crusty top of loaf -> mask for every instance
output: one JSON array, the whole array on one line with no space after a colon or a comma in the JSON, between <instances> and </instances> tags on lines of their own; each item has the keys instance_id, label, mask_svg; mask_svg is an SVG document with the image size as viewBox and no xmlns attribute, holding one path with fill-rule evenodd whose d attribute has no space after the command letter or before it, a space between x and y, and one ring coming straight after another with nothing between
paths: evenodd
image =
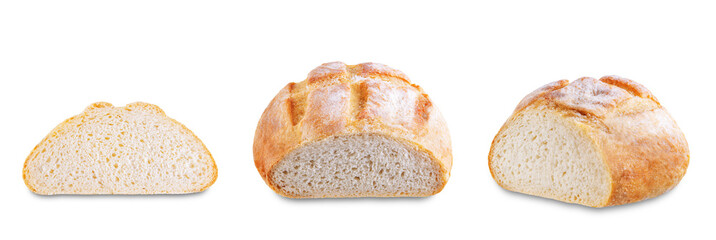
<instances>
[{"instance_id":1,"label":"crusty top of loaf","mask_svg":"<svg viewBox=\"0 0 716 240\"><path fill-rule=\"evenodd\" d=\"M519 111L536 101L541 99L548 100L563 108L573 110L585 115L589 115L603 118L606 114L615 110L631 112L634 111L642 111L655 108L660 106L658 101L649 90L642 85L634 81L617 76L605 76L597 80L590 77L583 77L576 80L571 83L567 80L556 81L539 88L526 96L518 105L514 112ZM623 108L616 108L622 105L630 105Z\"/></svg>"},{"instance_id":2,"label":"crusty top of loaf","mask_svg":"<svg viewBox=\"0 0 716 240\"><path fill-rule=\"evenodd\" d=\"M324 63L309 73L306 80L296 83L290 83L279 92L266 109L259 122L255 136L254 149L255 163L261 174L265 179L272 166L284 157L289 151L306 143L332 136L359 133L378 133L415 143L429 152L440 161L446 171L450 170L452 159L450 145L450 139L446 125L439 111L433 105L430 99L419 86L412 84L404 73L381 64L373 63L364 63L356 65L349 65L339 62Z\"/></svg>"}]
</instances>

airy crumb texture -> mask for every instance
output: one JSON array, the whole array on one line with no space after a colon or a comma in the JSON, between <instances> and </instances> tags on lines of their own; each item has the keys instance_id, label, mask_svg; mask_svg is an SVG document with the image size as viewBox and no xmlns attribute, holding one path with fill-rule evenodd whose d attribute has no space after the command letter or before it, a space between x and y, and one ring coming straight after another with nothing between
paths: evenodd
<instances>
[{"instance_id":1,"label":"airy crumb texture","mask_svg":"<svg viewBox=\"0 0 716 240\"><path fill-rule=\"evenodd\" d=\"M441 176L440 167L428 154L419 150L415 146L376 134L355 134L344 136L337 136L314 142L300 148L290 153L274 167L270 174L270 178L274 188L285 196L301 198L326 197L371 197L404 196L428 196L440 191L444 184Z\"/></svg>"},{"instance_id":2,"label":"airy crumb texture","mask_svg":"<svg viewBox=\"0 0 716 240\"><path fill-rule=\"evenodd\" d=\"M87 108L84 112L65 121L56 127L32 152L27 159L23 171L23 176L29 189L38 194L48 195L57 194L174 194L200 192L212 185L217 178L217 170L213 158L200 140L186 127L165 115L161 109L154 105L138 102L122 107L115 107L107 103L96 103Z\"/></svg>"},{"instance_id":3,"label":"airy crumb texture","mask_svg":"<svg viewBox=\"0 0 716 240\"><path fill-rule=\"evenodd\" d=\"M512 123L502 130L493 143L492 160L490 164L495 180L503 187L509 190L567 202L593 206L604 204L609 197L610 189L609 175L599 154L599 150L586 134L563 118L560 113L543 108L527 108L512 119Z\"/></svg>"}]
</instances>

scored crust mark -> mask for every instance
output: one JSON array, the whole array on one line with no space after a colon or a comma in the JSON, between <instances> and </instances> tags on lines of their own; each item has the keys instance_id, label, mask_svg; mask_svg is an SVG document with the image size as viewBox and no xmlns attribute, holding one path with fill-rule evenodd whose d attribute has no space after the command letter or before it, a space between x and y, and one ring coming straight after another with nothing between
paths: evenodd
<instances>
[{"instance_id":1,"label":"scored crust mark","mask_svg":"<svg viewBox=\"0 0 716 240\"><path fill-rule=\"evenodd\" d=\"M305 110L305 104L304 104L306 96L303 91L297 91L296 88L297 88L296 83L293 82L288 84L289 96L287 99L287 105L289 114L291 117L291 125L297 125L303 117Z\"/></svg>"},{"instance_id":2,"label":"scored crust mark","mask_svg":"<svg viewBox=\"0 0 716 240\"><path fill-rule=\"evenodd\" d=\"M545 96L553 100L556 104L585 114L589 114L598 116L602 116L612 109L620 103L630 98L630 94L623 89L610 85L589 77L584 77L576 80L563 88L551 92Z\"/></svg>"},{"instance_id":3,"label":"scored crust mark","mask_svg":"<svg viewBox=\"0 0 716 240\"><path fill-rule=\"evenodd\" d=\"M379 63L371 63L371 62L354 65L347 65L341 62L332 62L328 63L325 63L311 71L308 75L307 82L310 84L320 83L337 79L340 81L354 81L356 77L348 77L348 75L357 76L362 78L379 77L392 77L397 78L407 83L410 79L404 73L400 71Z\"/></svg>"},{"instance_id":4,"label":"scored crust mark","mask_svg":"<svg viewBox=\"0 0 716 240\"><path fill-rule=\"evenodd\" d=\"M564 87L569 84L569 80L560 80L545 85L535 90L522 99L520 103L517 106L514 111L516 112L521 110L539 98L543 97L546 94L553 91Z\"/></svg>"},{"instance_id":5,"label":"scored crust mark","mask_svg":"<svg viewBox=\"0 0 716 240\"><path fill-rule=\"evenodd\" d=\"M640 84L628 79L615 76L605 76L598 80L588 77L582 77L570 83L568 80L562 80L550 83L544 86L539 88L526 96L518 105L515 109L515 112L522 110L531 104L541 99L547 99L559 106L567 109L571 109L582 115L603 116L620 104L636 97L652 100L658 104L657 99L652 95L650 91Z\"/></svg>"},{"instance_id":6,"label":"scored crust mark","mask_svg":"<svg viewBox=\"0 0 716 240\"><path fill-rule=\"evenodd\" d=\"M308 75L307 81L309 84L313 84L333 79L339 77L348 73L347 65L341 62L332 62L328 63L325 63L311 71Z\"/></svg>"},{"instance_id":7,"label":"scored crust mark","mask_svg":"<svg viewBox=\"0 0 716 240\"><path fill-rule=\"evenodd\" d=\"M357 103L356 108L351 112L357 112L364 106L365 100L366 86L362 84L363 80L376 77L391 77L399 79L405 83L409 83L407 76L403 73L399 71L382 64L374 63L363 63L356 65L347 65L341 62L331 62L323 64L311 71L305 81L297 83L290 83L288 87L290 94L288 101L289 111L293 125L297 125L304 117L306 111L308 95L311 89L317 89L335 84L346 84L351 88L350 95L357 94L357 98L350 97L358 101L351 100L352 103ZM416 84L414 87L419 88Z\"/></svg>"},{"instance_id":8,"label":"scored crust mark","mask_svg":"<svg viewBox=\"0 0 716 240\"><path fill-rule=\"evenodd\" d=\"M363 82L366 89L366 100L363 107L357 115L358 119L382 119L385 124L397 126L401 126L406 129L413 129L414 125L420 126L424 124L429 117L429 108L433 105L425 94L416 91L412 87L396 85L380 80L367 79Z\"/></svg>"},{"instance_id":9,"label":"scored crust mark","mask_svg":"<svg viewBox=\"0 0 716 240\"><path fill-rule=\"evenodd\" d=\"M400 79L406 82L409 82L409 78L403 72L389 67L383 64L377 63L361 63L354 67L360 71L356 71L356 75L363 77L380 76L386 76L395 77Z\"/></svg>"},{"instance_id":10,"label":"scored crust mark","mask_svg":"<svg viewBox=\"0 0 716 240\"><path fill-rule=\"evenodd\" d=\"M368 89L369 87L365 80L351 85L352 103L353 108L351 113L356 119L360 118L360 114L365 107L368 100Z\"/></svg>"},{"instance_id":11,"label":"scored crust mark","mask_svg":"<svg viewBox=\"0 0 716 240\"><path fill-rule=\"evenodd\" d=\"M427 122L429 119L432 106L432 103L429 98L427 94L423 93L418 96L416 106L415 113L415 121L421 123L421 124Z\"/></svg>"},{"instance_id":12,"label":"scored crust mark","mask_svg":"<svg viewBox=\"0 0 716 240\"><path fill-rule=\"evenodd\" d=\"M307 98L306 111L301 128L304 134L303 138L311 139L331 135L342 130L346 126L347 122L346 112L349 111L350 97L351 90L347 83L327 86L316 89L310 92Z\"/></svg>"},{"instance_id":13,"label":"scored crust mark","mask_svg":"<svg viewBox=\"0 0 716 240\"><path fill-rule=\"evenodd\" d=\"M647 88L640 84L632 80L614 75L600 77L600 81L605 83L619 87L627 91L636 96L642 97L643 98L647 98L659 103L655 97Z\"/></svg>"},{"instance_id":14,"label":"scored crust mark","mask_svg":"<svg viewBox=\"0 0 716 240\"><path fill-rule=\"evenodd\" d=\"M311 103L312 99L317 100L323 89L336 85L340 85L348 87L350 114L358 119L370 119L374 117L388 117L392 119L414 115L410 119L419 124L426 122L430 117L430 111L432 104L429 98L418 85L411 84L407 76L400 71L378 63L363 63L356 65L347 65L341 62L329 62L321 65L310 72L306 80L302 82L288 84L289 96L286 100L289 114L291 118L291 125L296 126L306 119L306 112L312 111L312 106L324 106L323 104ZM395 122L395 124L407 126L411 121ZM382 94L386 90L394 94Z\"/></svg>"}]
</instances>

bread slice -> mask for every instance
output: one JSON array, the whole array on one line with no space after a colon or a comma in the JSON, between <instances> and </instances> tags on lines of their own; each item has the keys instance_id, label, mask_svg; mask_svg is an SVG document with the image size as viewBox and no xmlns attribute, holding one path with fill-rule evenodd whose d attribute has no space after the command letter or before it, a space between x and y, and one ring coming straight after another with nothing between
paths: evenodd
<instances>
[{"instance_id":1,"label":"bread slice","mask_svg":"<svg viewBox=\"0 0 716 240\"><path fill-rule=\"evenodd\" d=\"M44 195L63 194L174 194L198 192L205 190L215 182L217 175L217 168L211 155L202 142L185 126L170 118L157 106L140 102L129 104L124 107L113 107L110 103L98 102L89 106L80 114L68 119L60 124L43 139L28 156L23 169L23 178L28 188L35 193Z\"/></svg>"},{"instance_id":2,"label":"bread slice","mask_svg":"<svg viewBox=\"0 0 716 240\"><path fill-rule=\"evenodd\" d=\"M657 196L675 187L684 175L689 162L689 151L685 137L674 121L653 95L643 86L633 81L615 76L607 76L598 80L591 78L581 78L571 83L566 80L550 83L525 97L494 139L489 156L489 166L493 177L499 185L507 190L594 207L602 207L630 203Z\"/></svg>"},{"instance_id":3,"label":"bread slice","mask_svg":"<svg viewBox=\"0 0 716 240\"><path fill-rule=\"evenodd\" d=\"M292 198L383 197L428 196L440 192L447 182L452 162L450 137L444 119L428 97L419 86L411 84L403 73L380 64L370 63L349 66L339 62L325 64L313 70L305 81L297 83L289 83L271 102L261 117L256 132L254 144L254 157L256 166L261 176L272 189L281 195Z\"/></svg>"}]
</instances>

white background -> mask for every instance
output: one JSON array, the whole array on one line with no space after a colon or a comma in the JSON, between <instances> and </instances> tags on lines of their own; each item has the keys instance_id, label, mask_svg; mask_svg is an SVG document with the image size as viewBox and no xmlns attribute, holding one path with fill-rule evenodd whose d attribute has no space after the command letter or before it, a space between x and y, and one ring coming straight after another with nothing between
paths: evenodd
<instances>
[{"instance_id":1,"label":"white background","mask_svg":"<svg viewBox=\"0 0 716 240\"><path fill-rule=\"evenodd\" d=\"M714 149L713 98L716 61L716 8L708 2L556 1L425 2L359 1L258 1L254 3L235 1L141 1L3 1L0 5L0 211L0 239L37 238L53 239L86 238L220 238L264 239L269 238L448 238L639 238L713 237L715 156L707 154ZM348 199L292 200L278 196L265 185L254 167L252 155L253 132L263 110L276 93L290 81L302 81L311 69L329 60L354 64L373 60L401 70L424 88L442 111L451 130L454 152L453 174L442 194L420 199ZM668 109L688 137L692 158L687 174L677 188L658 198L623 206L596 209L508 192L500 188L489 175L487 156L492 138L523 96L547 82L586 76L599 77L614 73L646 85ZM178 196L38 196L26 189L21 176L23 161L37 143L56 125L95 101L107 101L119 106L136 101L154 103L195 132L210 149L220 170L217 182L204 193Z\"/></svg>"}]
</instances>

